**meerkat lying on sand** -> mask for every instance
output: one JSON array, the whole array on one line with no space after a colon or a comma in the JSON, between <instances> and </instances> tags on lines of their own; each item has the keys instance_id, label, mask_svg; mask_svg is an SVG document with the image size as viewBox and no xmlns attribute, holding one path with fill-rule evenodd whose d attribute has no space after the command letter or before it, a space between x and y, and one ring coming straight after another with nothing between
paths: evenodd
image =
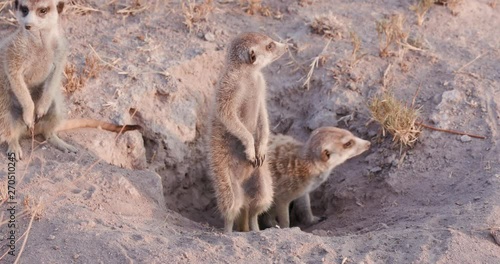
<instances>
[{"instance_id":1,"label":"meerkat lying on sand","mask_svg":"<svg viewBox=\"0 0 500 264\"><path fill-rule=\"evenodd\" d=\"M15 0L14 6L19 26L15 32L0 41L0 142L8 142L8 153L13 153L17 159L22 159L23 153L19 143L20 137L29 135L31 131L36 134L42 134L48 142L64 152L76 152L76 148L68 144L59 138L55 132L59 130L81 127L100 127L113 131L125 131L137 129L139 126L119 126L95 120L84 119L63 121L63 97L60 89L62 74L66 61L68 46L59 22L59 16L64 7L64 1L52 0Z\"/></svg>"},{"instance_id":2,"label":"meerkat lying on sand","mask_svg":"<svg viewBox=\"0 0 500 264\"><path fill-rule=\"evenodd\" d=\"M216 195L218 209L223 215L225 223L224 232L232 232L234 222L238 216L241 222L240 231L259 230L258 221L258 215L267 210L272 202L273 190L271 177L265 160L267 149L269 130L266 101L266 84L261 71L264 67L280 57L287 51L287 45L275 41L265 35L257 33L245 33L236 37L229 45L224 69L221 75L216 92L215 108L212 116L209 149L209 159L210 171Z\"/></svg>"},{"instance_id":3,"label":"meerkat lying on sand","mask_svg":"<svg viewBox=\"0 0 500 264\"><path fill-rule=\"evenodd\" d=\"M362 153L370 148L371 143L355 136L347 130L333 127L322 127L313 131L306 143L300 142L287 135L271 135L269 141L268 160L274 186L273 207L259 218L265 227L275 226L276 217L280 228L286 228L290 226L289 211L289 205L293 201L303 215L300 216L309 224L317 223L320 218L313 215L310 206L309 193L325 182L334 168L349 159Z\"/></svg>"}]
</instances>

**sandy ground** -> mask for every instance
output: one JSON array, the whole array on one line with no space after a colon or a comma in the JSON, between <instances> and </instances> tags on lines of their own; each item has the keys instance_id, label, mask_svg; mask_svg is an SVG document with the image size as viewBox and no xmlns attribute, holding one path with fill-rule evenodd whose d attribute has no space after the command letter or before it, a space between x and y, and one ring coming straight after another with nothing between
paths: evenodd
<instances>
[{"instance_id":1,"label":"sandy ground","mask_svg":"<svg viewBox=\"0 0 500 264\"><path fill-rule=\"evenodd\" d=\"M128 132L117 139L115 134L99 130L85 129L61 133L61 137L79 147L79 154L64 154L38 139L30 159L17 163L17 254L27 239L19 263L418 263L500 263L500 231L493 231L500 228L500 2L492 0L466 0L452 9L436 5L425 15L423 25L419 27L409 1L383 0L364 1L316 0L262 1L272 15L247 14L238 1L214 1L205 20L197 21L189 33L180 1L139 1L138 13L128 15L122 11L138 1L73 1L96 10L82 15L68 8L62 20L71 48L69 62L81 73L85 67L85 57L99 55L101 67L97 75L75 91L65 93L69 117L89 117L120 123L137 123L144 127L142 131ZM314 128L329 125L338 126L372 142L372 150L338 167L329 178L312 196L313 210L327 219L316 226L225 235L221 233L222 220L216 210L213 192L207 174L204 144L208 113L228 42L238 33L250 30L259 31L292 44L294 49L265 70L268 86L268 105L272 131L305 140ZM416 106L420 108L423 122L431 125L486 136L484 140L425 130L415 147L402 153L389 137L382 138L378 124L369 123L368 99L388 89L408 104L418 90ZM379 57L379 39L375 29L376 21L396 12L406 17L404 28L420 51L391 48L396 54L385 58ZM5 200L7 157L0 173L2 201L0 217L0 263L14 263L15 257L7 255L10 229L5 221L9 217ZM320 16L330 16L333 39L327 48L328 39L311 31L310 23ZM360 60L353 64L350 32L355 32L361 40ZM312 75L309 89L302 87L312 59L319 55L322 59ZM0 36L8 34L16 28L0 20ZM31 153L31 140L21 142L25 153ZM0 17L9 18L8 5L0 13Z\"/></svg>"}]
</instances>

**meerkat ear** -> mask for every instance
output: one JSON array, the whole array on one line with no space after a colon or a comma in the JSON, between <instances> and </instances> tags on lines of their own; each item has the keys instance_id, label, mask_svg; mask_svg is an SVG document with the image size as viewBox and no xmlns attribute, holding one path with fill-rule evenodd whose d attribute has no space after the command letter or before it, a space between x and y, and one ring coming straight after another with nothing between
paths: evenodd
<instances>
[{"instance_id":1,"label":"meerkat ear","mask_svg":"<svg viewBox=\"0 0 500 264\"><path fill-rule=\"evenodd\" d=\"M59 1L57 5L57 8L58 14L61 14L63 10L65 5L64 1Z\"/></svg>"},{"instance_id":2,"label":"meerkat ear","mask_svg":"<svg viewBox=\"0 0 500 264\"><path fill-rule=\"evenodd\" d=\"M324 162L328 161L330 157L330 153L331 154L329 150L325 149L323 151L322 149L321 156L321 160Z\"/></svg>"},{"instance_id":3,"label":"meerkat ear","mask_svg":"<svg viewBox=\"0 0 500 264\"><path fill-rule=\"evenodd\" d=\"M254 64L256 60L256 55L254 50L252 49L250 49L248 56L248 63L250 64Z\"/></svg>"},{"instance_id":4,"label":"meerkat ear","mask_svg":"<svg viewBox=\"0 0 500 264\"><path fill-rule=\"evenodd\" d=\"M19 1L17 0L15 0L14 5L15 10L17 10L19 6Z\"/></svg>"}]
</instances>

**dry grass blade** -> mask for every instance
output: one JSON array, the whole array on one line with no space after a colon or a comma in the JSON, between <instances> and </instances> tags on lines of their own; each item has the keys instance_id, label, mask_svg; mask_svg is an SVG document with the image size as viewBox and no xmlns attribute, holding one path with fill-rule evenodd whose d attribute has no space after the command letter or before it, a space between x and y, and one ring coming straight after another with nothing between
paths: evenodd
<instances>
[{"instance_id":1,"label":"dry grass blade","mask_svg":"<svg viewBox=\"0 0 500 264\"><path fill-rule=\"evenodd\" d=\"M0 1L0 12L9 5L10 6L11 1L9 0L5 0L7 1Z\"/></svg>"},{"instance_id":2,"label":"dry grass blade","mask_svg":"<svg viewBox=\"0 0 500 264\"><path fill-rule=\"evenodd\" d=\"M361 40L358 35L354 32L350 32L351 44L353 48L353 50L351 56L351 67L354 67L363 57L367 55L366 53L360 54L359 53L361 49Z\"/></svg>"},{"instance_id":3,"label":"dry grass blade","mask_svg":"<svg viewBox=\"0 0 500 264\"><path fill-rule=\"evenodd\" d=\"M77 0L72 0L74 1L69 1L68 6L66 12L77 15L84 15L88 14L92 12L102 12L102 11L92 7L88 5L85 1Z\"/></svg>"},{"instance_id":4,"label":"dry grass blade","mask_svg":"<svg viewBox=\"0 0 500 264\"><path fill-rule=\"evenodd\" d=\"M385 93L380 96L373 98L369 103L369 109L371 113L372 119L379 123L382 127L383 135L388 132L393 136L393 140L401 145L401 147L405 146L412 147L417 140L422 131L422 127L416 123L419 117L419 110L412 107L408 107L398 100L390 93Z\"/></svg>"},{"instance_id":5,"label":"dry grass blade","mask_svg":"<svg viewBox=\"0 0 500 264\"><path fill-rule=\"evenodd\" d=\"M0 24L4 24L14 26L18 25L17 24L17 20L15 15L11 9L8 10L8 15L6 16L0 16ZM10 5L10 1L6 1L4 2L0 2L0 12L8 6L6 5Z\"/></svg>"},{"instance_id":6,"label":"dry grass blade","mask_svg":"<svg viewBox=\"0 0 500 264\"><path fill-rule=\"evenodd\" d=\"M424 17L425 15L432 6L434 5L435 1L436 0L418 0L416 4L411 7L412 10L415 11L415 12L417 16L417 23L420 27L423 23Z\"/></svg>"},{"instance_id":7,"label":"dry grass blade","mask_svg":"<svg viewBox=\"0 0 500 264\"><path fill-rule=\"evenodd\" d=\"M134 0L133 4L127 5L123 8L117 11L117 14L120 14L125 16L126 17L132 15L132 16L137 14L143 12L149 8L149 6L141 3L141 0Z\"/></svg>"},{"instance_id":8,"label":"dry grass blade","mask_svg":"<svg viewBox=\"0 0 500 264\"><path fill-rule=\"evenodd\" d=\"M309 66L309 70L307 74L303 79L305 78L305 80L302 86L306 88L306 90L309 90L310 86L311 79L313 75L314 71L314 69L318 67L321 61L324 61L325 59L324 55L323 55L326 50L331 42L331 39L329 39L329 40L321 52L318 56L314 57L310 65Z\"/></svg>"},{"instance_id":9,"label":"dry grass blade","mask_svg":"<svg viewBox=\"0 0 500 264\"><path fill-rule=\"evenodd\" d=\"M6 201L8 198L8 181L6 180L2 180L0 183L0 201Z\"/></svg>"},{"instance_id":10,"label":"dry grass blade","mask_svg":"<svg viewBox=\"0 0 500 264\"><path fill-rule=\"evenodd\" d=\"M23 252L27 241L29 237L29 233L31 229L34 218L35 220L35 215L37 214L32 214L32 216L28 225L28 227L26 231L25 230L26 236L22 244L19 252L15 261L14 260L14 264L19 263L20 258Z\"/></svg>"}]
</instances>

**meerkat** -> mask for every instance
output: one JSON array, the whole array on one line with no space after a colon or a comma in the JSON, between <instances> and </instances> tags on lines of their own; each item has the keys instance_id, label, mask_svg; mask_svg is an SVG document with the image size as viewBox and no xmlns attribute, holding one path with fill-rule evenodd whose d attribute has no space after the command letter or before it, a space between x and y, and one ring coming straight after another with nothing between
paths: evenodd
<instances>
[{"instance_id":1,"label":"meerkat","mask_svg":"<svg viewBox=\"0 0 500 264\"><path fill-rule=\"evenodd\" d=\"M68 45L59 22L59 16L64 9L65 1L55 0L15 0L14 5L15 12L19 26L18 29L0 43L0 141L8 144L8 153L14 153L17 159L22 159L23 153L18 140L31 131L36 134L42 134L48 142L64 152L76 152L76 148L66 143L57 136L56 131L79 127L100 127L114 131L118 128L125 131L139 128L132 126L119 126L94 120L73 120L63 124L63 100L60 87L63 69L66 63Z\"/></svg>"},{"instance_id":2,"label":"meerkat","mask_svg":"<svg viewBox=\"0 0 500 264\"><path fill-rule=\"evenodd\" d=\"M267 227L274 226L276 218L281 228L286 228L290 226L289 211L289 206L292 201L299 211L303 220L308 224L316 224L321 219L312 214L309 194L327 180L333 169L347 160L364 152L370 148L371 143L355 136L347 130L334 127L322 127L313 131L306 143L302 143L289 136L283 135L271 135L269 140L268 161L274 185L274 194L273 205L270 210L261 216L261 223Z\"/></svg>"},{"instance_id":3,"label":"meerkat","mask_svg":"<svg viewBox=\"0 0 500 264\"><path fill-rule=\"evenodd\" d=\"M271 205L273 193L272 182L267 163L265 160L269 134L269 128L266 103L266 84L261 70L284 54L287 49L287 45L275 41L265 35L258 33L243 33L235 38L229 45L224 68L216 89L214 110L211 119L211 125L209 141L209 165L211 178L213 183L217 200L217 206L224 218L224 232L232 232L235 221L239 216L242 226L239 231L259 231L258 215L267 210Z\"/></svg>"}]
</instances>

